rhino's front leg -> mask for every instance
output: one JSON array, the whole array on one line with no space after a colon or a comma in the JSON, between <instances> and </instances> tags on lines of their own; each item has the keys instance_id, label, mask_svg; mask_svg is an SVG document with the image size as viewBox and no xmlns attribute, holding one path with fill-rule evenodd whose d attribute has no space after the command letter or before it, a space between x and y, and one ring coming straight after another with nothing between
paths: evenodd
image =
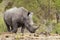
<instances>
[{"instance_id":1,"label":"rhino's front leg","mask_svg":"<svg viewBox=\"0 0 60 40\"><path fill-rule=\"evenodd\" d=\"M21 33L24 33L25 26L22 26L21 29Z\"/></svg>"}]
</instances>

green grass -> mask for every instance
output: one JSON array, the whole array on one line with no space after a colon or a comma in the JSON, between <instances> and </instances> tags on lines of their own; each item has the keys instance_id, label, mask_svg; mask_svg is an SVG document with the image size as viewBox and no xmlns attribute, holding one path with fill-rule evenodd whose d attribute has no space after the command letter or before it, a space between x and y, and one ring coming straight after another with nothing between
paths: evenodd
<instances>
[{"instance_id":1,"label":"green grass","mask_svg":"<svg viewBox=\"0 0 60 40\"><path fill-rule=\"evenodd\" d=\"M6 32L7 30L6 31L6 26L4 22L3 17L0 16L0 34L2 32Z\"/></svg>"},{"instance_id":2,"label":"green grass","mask_svg":"<svg viewBox=\"0 0 60 40\"><path fill-rule=\"evenodd\" d=\"M59 35L60 33L60 23L56 24L52 32L54 33L58 32Z\"/></svg>"}]
</instances>

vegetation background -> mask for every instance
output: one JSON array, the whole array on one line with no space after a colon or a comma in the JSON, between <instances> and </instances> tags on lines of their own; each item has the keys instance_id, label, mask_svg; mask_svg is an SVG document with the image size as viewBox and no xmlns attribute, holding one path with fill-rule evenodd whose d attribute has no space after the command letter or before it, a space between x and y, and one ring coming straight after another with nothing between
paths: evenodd
<instances>
[{"instance_id":1,"label":"vegetation background","mask_svg":"<svg viewBox=\"0 0 60 40\"><path fill-rule=\"evenodd\" d=\"M35 25L39 26L38 25L41 27L38 29L38 32L45 32L52 33L56 33L60 34L60 0L0 0L0 34L2 32L6 32L7 31L6 26L3 19L3 13L4 11L13 7L24 7L30 11L31 11L35 14L33 14L33 18Z\"/></svg>"}]
</instances>

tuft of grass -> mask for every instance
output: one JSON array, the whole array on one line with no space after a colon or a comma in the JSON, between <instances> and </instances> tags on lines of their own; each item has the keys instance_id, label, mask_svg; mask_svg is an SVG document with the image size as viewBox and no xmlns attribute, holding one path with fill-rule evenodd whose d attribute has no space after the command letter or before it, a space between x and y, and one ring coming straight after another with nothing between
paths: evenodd
<instances>
[{"instance_id":1,"label":"tuft of grass","mask_svg":"<svg viewBox=\"0 0 60 40\"><path fill-rule=\"evenodd\" d=\"M60 34L60 23L59 23L57 24L56 24L52 32L55 33L56 33Z\"/></svg>"}]
</instances>

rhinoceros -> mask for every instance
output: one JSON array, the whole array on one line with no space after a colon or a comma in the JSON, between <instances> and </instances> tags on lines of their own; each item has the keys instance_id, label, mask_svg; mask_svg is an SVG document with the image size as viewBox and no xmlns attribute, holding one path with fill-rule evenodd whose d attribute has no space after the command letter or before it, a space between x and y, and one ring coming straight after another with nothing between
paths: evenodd
<instances>
[{"instance_id":1,"label":"rhinoceros","mask_svg":"<svg viewBox=\"0 0 60 40\"><path fill-rule=\"evenodd\" d=\"M9 9L4 12L4 21L7 27L8 32L11 32L16 33L18 28L21 27L21 32L23 33L25 28L27 28L29 32L34 33L35 33L35 32L39 27L34 28L32 24L33 24L32 15L33 13L29 11L23 7L18 7L20 8L15 7L10 9Z\"/></svg>"}]
</instances>

